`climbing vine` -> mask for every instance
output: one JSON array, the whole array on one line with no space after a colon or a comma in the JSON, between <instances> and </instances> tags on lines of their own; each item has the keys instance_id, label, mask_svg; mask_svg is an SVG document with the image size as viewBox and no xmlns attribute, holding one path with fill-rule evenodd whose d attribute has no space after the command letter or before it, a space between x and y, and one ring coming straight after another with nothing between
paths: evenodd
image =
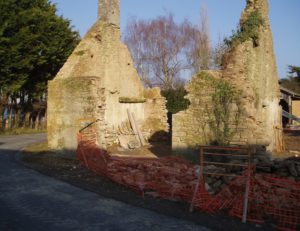
<instances>
[{"instance_id":1,"label":"climbing vine","mask_svg":"<svg viewBox=\"0 0 300 231\"><path fill-rule=\"evenodd\" d=\"M239 26L236 31L233 31L233 33L230 37L225 39L224 41L226 45L232 48L236 47L237 45L246 41L252 38L253 44L255 47L259 45L258 43L259 37L259 28L265 24L264 20L261 14L258 10L255 11L251 12L246 21Z\"/></svg>"},{"instance_id":2,"label":"climbing vine","mask_svg":"<svg viewBox=\"0 0 300 231\"><path fill-rule=\"evenodd\" d=\"M212 95L212 102L211 115L209 118L209 125L212 131L214 139L214 143L218 145L228 145L236 133L239 123L240 125L240 120L242 112L242 106L239 98L240 94L231 84L224 80L218 80L213 83L214 92Z\"/></svg>"},{"instance_id":3,"label":"climbing vine","mask_svg":"<svg viewBox=\"0 0 300 231\"><path fill-rule=\"evenodd\" d=\"M211 138L209 139L213 145L229 145L233 138L236 134L241 121L241 117L243 112L243 107L241 103L240 98L241 92L238 90L227 81L223 79L215 78L210 75L203 72L199 74L200 78L206 82L211 90L209 95L211 100L205 102L205 119L209 126L210 134Z\"/></svg>"}]
</instances>

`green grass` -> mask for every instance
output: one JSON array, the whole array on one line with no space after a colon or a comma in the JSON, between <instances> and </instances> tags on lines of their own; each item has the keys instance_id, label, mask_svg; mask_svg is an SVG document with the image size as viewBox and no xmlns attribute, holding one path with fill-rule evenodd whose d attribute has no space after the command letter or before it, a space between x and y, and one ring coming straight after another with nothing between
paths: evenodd
<instances>
[{"instance_id":1,"label":"green grass","mask_svg":"<svg viewBox=\"0 0 300 231\"><path fill-rule=\"evenodd\" d=\"M40 129L36 130L38 129L21 128L16 128L18 129L10 129L4 130L0 130L0 136L3 135L15 135L30 134L45 133L48 131L45 129Z\"/></svg>"},{"instance_id":2,"label":"green grass","mask_svg":"<svg viewBox=\"0 0 300 231\"><path fill-rule=\"evenodd\" d=\"M47 142L43 142L41 143L37 143L29 146L24 149L23 151L27 153L35 154L39 154L44 153L49 151L49 148Z\"/></svg>"}]
</instances>

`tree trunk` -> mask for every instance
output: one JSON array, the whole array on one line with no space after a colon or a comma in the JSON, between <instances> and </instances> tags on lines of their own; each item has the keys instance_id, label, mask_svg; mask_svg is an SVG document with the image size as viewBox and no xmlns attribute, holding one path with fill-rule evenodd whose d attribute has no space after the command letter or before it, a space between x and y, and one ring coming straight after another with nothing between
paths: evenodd
<instances>
[{"instance_id":1,"label":"tree trunk","mask_svg":"<svg viewBox=\"0 0 300 231\"><path fill-rule=\"evenodd\" d=\"M7 124L7 128L5 129L11 129L12 127L12 108L10 105L9 107L8 111L9 109L8 115Z\"/></svg>"},{"instance_id":2,"label":"tree trunk","mask_svg":"<svg viewBox=\"0 0 300 231\"><path fill-rule=\"evenodd\" d=\"M3 130L4 126L4 107L0 102L0 131Z\"/></svg>"},{"instance_id":3,"label":"tree trunk","mask_svg":"<svg viewBox=\"0 0 300 231\"><path fill-rule=\"evenodd\" d=\"M29 128L30 126L30 112L25 112L24 124L24 128Z\"/></svg>"},{"instance_id":4,"label":"tree trunk","mask_svg":"<svg viewBox=\"0 0 300 231\"><path fill-rule=\"evenodd\" d=\"M19 116L19 111L17 107L17 104L16 106L14 116L14 128L17 129L19 128L19 120L20 122L19 118L20 114Z\"/></svg>"},{"instance_id":5,"label":"tree trunk","mask_svg":"<svg viewBox=\"0 0 300 231\"><path fill-rule=\"evenodd\" d=\"M45 109L45 113L43 123L43 129L47 129L47 109Z\"/></svg>"},{"instance_id":6,"label":"tree trunk","mask_svg":"<svg viewBox=\"0 0 300 231\"><path fill-rule=\"evenodd\" d=\"M39 130L40 126L40 112L42 111L39 110L36 117L35 122L35 130Z\"/></svg>"}]
</instances>

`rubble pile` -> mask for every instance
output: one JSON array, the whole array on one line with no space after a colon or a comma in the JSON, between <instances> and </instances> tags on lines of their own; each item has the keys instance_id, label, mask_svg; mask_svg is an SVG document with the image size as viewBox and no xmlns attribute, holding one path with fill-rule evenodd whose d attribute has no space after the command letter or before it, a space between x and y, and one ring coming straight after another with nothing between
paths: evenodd
<instances>
[{"instance_id":1,"label":"rubble pile","mask_svg":"<svg viewBox=\"0 0 300 231\"><path fill-rule=\"evenodd\" d=\"M247 199L249 206L248 212L246 215L247 221L257 223L263 223L271 218L273 223L282 229L297 230L300 224L300 183L293 179L283 178L269 174L263 173L252 174L252 171L244 171L240 168L231 167L227 168L222 168L211 165L207 165L203 170L218 173L223 173L223 176L217 174L203 178L202 171L199 165L193 165L178 157L148 158L125 157L113 156L109 155L105 150L99 148L95 143L95 139L87 140L81 133L78 137L78 143L77 156L81 163L93 172L106 177L119 184L132 188L144 196L145 194L166 199L173 200L183 201L190 204L192 208L213 214L225 214L242 219L244 214L245 198ZM249 186L249 195L245 197L246 185ZM235 173L235 178L231 173Z\"/></svg>"},{"instance_id":2,"label":"rubble pile","mask_svg":"<svg viewBox=\"0 0 300 231\"><path fill-rule=\"evenodd\" d=\"M298 157L292 157L290 158L284 159L264 160L257 163L257 170L258 172L271 173L276 175L280 177L286 177L290 179L295 180L300 182L300 158Z\"/></svg>"}]
</instances>

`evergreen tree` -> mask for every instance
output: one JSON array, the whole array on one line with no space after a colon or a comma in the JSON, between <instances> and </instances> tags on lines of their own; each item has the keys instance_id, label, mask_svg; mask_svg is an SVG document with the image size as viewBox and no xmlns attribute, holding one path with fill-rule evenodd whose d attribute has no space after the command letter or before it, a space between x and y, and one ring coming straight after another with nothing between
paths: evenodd
<instances>
[{"instance_id":1,"label":"evergreen tree","mask_svg":"<svg viewBox=\"0 0 300 231\"><path fill-rule=\"evenodd\" d=\"M300 67L298 66L289 65L289 67L288 65L290 77L294 77L295 74L297 79L298 78L299 82L300 80Z\"/></svg>"},{"instance_id":2,"label":"evergreen tree","mask_svg":"<svg viewBox=\"0 0 300 231\"><path fill-rule=\"evenodd\" d=\"M78 33L73 31L69 21L56 15L56 6L47 0L0 0L0 90L2 98L6 96L18 96L22 94L30 98L36 98L45 92L48 80L53 78L77 44L79 39Z\"/></svg>"},{"instance_id":3,"label":"evergreen tree","mask_svg":"<svg viewBox=\"0 0 300 231\"><path fill-rule=\"evenodd\" d=\"M0 130L5 127L8 128L14 128L32 123L24 120L25 113L29 115L29 119L36 125L37 115L45 114L45 102L39 104L41 97L47 92L47 82L53 78L66 60L79 41L79 35L71 28L70 21L56 15L56 6L47 0L0 0Z\"/></svg>"},{"instance_id":4,"label":"evergreen tree","mask_svg":"<svg viewBox=\"0 0 300 231\"><path fill-rule=\"evenodd\" d=\"M288 65L289 71L288 70L289 75L288 78L282 79L280 82L281 86L285 87L286 88L299 94L300 94L300 67L296 66Z\"/></svg>"}]
</instances>

